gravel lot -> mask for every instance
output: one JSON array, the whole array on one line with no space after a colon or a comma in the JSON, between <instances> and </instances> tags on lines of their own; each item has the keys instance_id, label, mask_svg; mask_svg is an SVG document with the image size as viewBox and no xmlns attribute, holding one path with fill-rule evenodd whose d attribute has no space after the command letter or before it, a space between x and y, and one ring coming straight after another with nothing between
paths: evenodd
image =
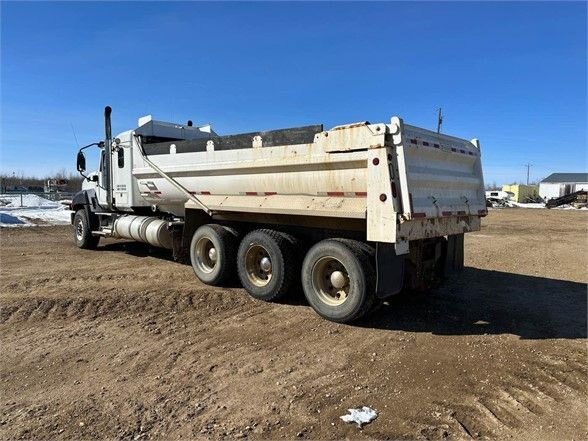
<instances>
[{"instance_id":1,"label":"gravel lot","mask_svg":"<svg viewBox=\"0 0 588 441\"><path fill-rule=\"evenodd\" d=\"M541 439L545 440L588 439L587 255L588 212L509 209L490 211L481 231L466 236L466 271L434 292L397 296L376 314L353 326L333 324L319 318L299 296L284 304L266 304L250 299L241 288L210 288L196 280L190 267L171 261L167 255L139 244L105 241L96 252L74 248L69 226L1 229L0 294L0 439L175 439L179 438L322 439ZM338 419L349 408L365 405L378 410L378 418L361 430Z\"/></svg>"}]
</instances>

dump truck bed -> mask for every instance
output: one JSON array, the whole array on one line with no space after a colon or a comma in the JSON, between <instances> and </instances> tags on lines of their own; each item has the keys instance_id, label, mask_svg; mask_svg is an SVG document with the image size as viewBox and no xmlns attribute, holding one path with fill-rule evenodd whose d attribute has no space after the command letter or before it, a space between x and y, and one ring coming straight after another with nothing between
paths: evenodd
<instances>
[{"instance_id":1,"label":"dump truck bed","mask_svg":"<svg viewBox=\"0 0 588 441\"><path fill-rule=\"evenodd\" d=\"M204 205L213 215L224 213L251 213L259 216L274 215L363 220L368 240L391 243L465 232L479 229L479 217L486 214L480 149L478 141L469 141L404 124L400 118L394 117L389 124L354 123L323 131L319 125L290 130L292 144L276 145L276 139L287 139L269 131L233 137L233 145L217 136L204 139L147 143L143 140L142 149L145 155L134 159L133 176L137 179L142 198L147 203L161 206L181 216L186 209L201 209Z\"/></svg>"}]
</instances>

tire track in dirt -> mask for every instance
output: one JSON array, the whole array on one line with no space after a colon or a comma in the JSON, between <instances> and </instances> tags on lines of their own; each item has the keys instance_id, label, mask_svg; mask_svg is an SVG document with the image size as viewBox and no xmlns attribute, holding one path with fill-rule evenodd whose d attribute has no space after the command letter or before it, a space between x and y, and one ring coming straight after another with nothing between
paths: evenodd
<instances>
[{"instance_id":1,"label":"tire track in dirt","mask_svg":"<svg viewBox=\"0 0 588 441\"><path fill-rule=\"evenodd\" d=\"M149 313L151 314L176 312L195 311L202 315L211 316L214 322L220 322L237 309L244 319L249 314L257 314L250 310L257 303L248 299L241 293L230 292L188 293L181 291L167 290L165 294L155 293L129 294L97 298L52 298L34 297L0 306L0 324L27 321L32 322L46 320L80 319L84 318L94 320L102 317ZM249 308L240 309L249 304Z\"/></svg>"},{"instance_id":2,"label":"tire track in dirt","mask_svg":"<svg viewBox=\"0 0 588 441\"><path fill-rule=\"evenodd\" d=\"M566 402L573 400L582 400L587 393L585 369L580 363L572 360L568 363L545 357L545 360L537 360L530 364L530 370L523 373L513 373L502 376L503 380L488 392L477 395L470 394L461 404L448 407L444 403L440 405L445 411L440 413L436 422L427 419L417 420L416 424L430 428L450 427L465 439L498 439L512 436L525 427L539 427L544 423L545 415L557 413L558 409L565 409ZM552 369L556 367L568 366L565 371Z\"/></svg>"},{"instance_id":3,"label":"tire track in dirt","mask_svg":"<svg viewBox=\"0 0 588 441\"><path fill-rule=\"evenodd\" d=\"M62 287L67 288L67 291L74 292L78 290L86 291L90 288L99 288L101 291L120 287L123 282L130 282L161 285L163 289L166 283L174 280L173 274L153 274L152 272L143 274L133 274L129 273L123 274L116 273L112 274L84 275L79 276L78 272L68 276L30 277L13 282L6 283L1 286L2 292L6 294L13 293L19 293L33 290L49 288L54 289Z\"/></svg>"}]
</instances>

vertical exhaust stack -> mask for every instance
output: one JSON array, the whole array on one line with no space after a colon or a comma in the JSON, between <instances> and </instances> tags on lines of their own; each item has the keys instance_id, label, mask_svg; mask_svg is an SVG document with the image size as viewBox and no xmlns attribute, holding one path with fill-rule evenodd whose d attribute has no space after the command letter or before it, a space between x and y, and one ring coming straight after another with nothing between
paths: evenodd
<instances>
[{"instance_id":1,"label":"vertical exhaust stack","mask_svg":"<svg viewBox=\"0 0 588 441\"><path fill-rule=\"evenodd\" d=\"M112 110L110 106L106 106L104 111L105 127L105 160L103 173L104 182L104 186L106 193L106 197L108 208L111 212L113 210L112 189L112 172L111 168L112 150L112 141L111 118L111 114Z\"/></svg>"}]
</instances>

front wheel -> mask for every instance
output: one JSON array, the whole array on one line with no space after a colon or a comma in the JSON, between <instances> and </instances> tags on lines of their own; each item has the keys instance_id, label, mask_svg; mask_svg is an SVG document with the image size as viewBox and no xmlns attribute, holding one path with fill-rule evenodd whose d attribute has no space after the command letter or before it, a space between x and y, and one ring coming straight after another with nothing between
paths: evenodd
<instances>
[{"instance_id":1,"label":"front wheel","mask_svg":"<svg viewBox=\"0 0 588 441\"><path fill-rule=\"evenodd\" d=\"M100 237L92 235L92 230L88 215L85 209L80 209L75 214L73 223L74 231L74 242L78 248L85 249L95 249L99 243Z\"/></svg>"},{"instance_id":2,"label":"front wheel","mask_svg":"<svg viewBox=\"0 0 588 441\"><path fill-rule=\"evenodd\" d=\"M370 311L375 301L375 272L369 254L361 242L350 240L327 239L315 244L307 253L302 265L302 282L304 293L311 307L320 315L329 320L342 323L348 323L360 318Z\"/></svg>"}]
</instances>

